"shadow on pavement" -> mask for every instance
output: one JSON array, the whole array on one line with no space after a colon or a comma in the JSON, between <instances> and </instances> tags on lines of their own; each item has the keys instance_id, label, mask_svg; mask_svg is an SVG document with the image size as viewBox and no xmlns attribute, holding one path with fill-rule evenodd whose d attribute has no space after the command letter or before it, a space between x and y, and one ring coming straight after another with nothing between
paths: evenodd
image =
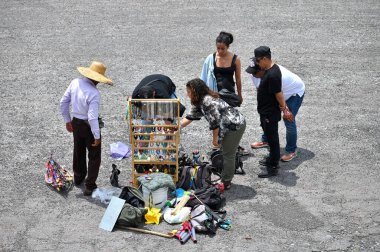
<instances>
[{"instance_id":1,"label":"shadow on pavement","mask_svg":"<svg viewBox=\"0 0 380 252\"><path fill-rule=\"evenodd\" d=\"M248 153L250 154L240 156L240 157L243 162L250 158L255 156L256 155L252 152Z\"/></svg>"},{"instance_id":2,"label":"shadow on pavement","mask_svg":"<svg viewBox=\"0 0 380 252\"><path fill-rule=\"evenodd\" d=\"M232 183L230 190L224 192L225 198L226 196L226 201L228 202L236 200L242 200L251 199L255 197L257 193L252 187L239 184L236 184Z\"/></svg>"},{"instance_id":3,"label":"shadow on pavement","mask_svg":"<svg viewBox=\"0 0 380 252\"><path fill-rule=\"evenodd\" d=\"M73 186L69 188L66 190L64 190L58 191L50 186L51 185L45 184L49 189L50 190L54 192L62 197L66 199L68 198L68 196L72 190Z\"/></svg>"},{"instance_id":4,"label":"shadow on pavement","mask_svg":"<svg viewBox=\"0 0 380 252\"><path fill-rule=\"evenodd\" d=\"M300 148L298 148L297 151L297 155L292 161L288 162L280 162L281 170L293 170L295 169L305 161L307 161L313 158L314 158L315 154L313 152L306 149ZM284 151L283 152L284 154Z\"/></svg>"},{"instance_id":5,"label":"shadow on pavement","mask_svg":"<svg viewBox=\"0 0 380 252\"><path fill-rule=\"evenodd\" d=\"M286 186L291 187L296 185L297 183L297 179L299 178L294 171L284 170L280 169L278 175L275 177L273 177L269 178L270 181L279 183Z\"/></svg>"},{"instance_id":6,"label":"shadow on pavement","mask_svg":"<svg viewBox=\"0 0 380 252\"><path fill-rule=\"evenodd\" d=\"M278 175L274 177L268 179L273 182L277 182L283 185L291 187L296 185L298 177L296 173L291 170L294 170L305 161L307 161L313 158L314 158L315 154L312 152L306 149L300 148L298 148L297 157L295 157L292 161L288 162L280 162L280 167Z\"/></svg>"}]
</instances>

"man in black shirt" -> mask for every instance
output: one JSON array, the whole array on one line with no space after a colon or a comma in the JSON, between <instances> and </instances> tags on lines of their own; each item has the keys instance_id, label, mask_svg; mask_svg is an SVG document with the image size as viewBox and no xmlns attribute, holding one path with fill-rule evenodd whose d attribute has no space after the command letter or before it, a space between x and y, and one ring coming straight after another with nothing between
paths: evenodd
<instances>
[{"instance_id":1,"label":"man in black shirt","mask_svg":"<svg viewBox=\"0 0 380 252\"><path fill-rule=\"evenodd\" d=\"M257 98L257 109L260 116L261 127L268 138L268 142L270 150L269 157L259 162L267 167L267 172L258 175L258 177L263 178L271 177L277 175L279 166L278 165L280 158L280 148L278 130L278 123L281 119L281 111L284 111L284 120L293 120L293 116L287 107L282 92L281 72L278 66L272 62L270 48L266 46L260 46L254 50L256 63L261 69L265 70L264 76L262 78L261 83L258 89Z\"/></svg>"},{"instance_id":2,"label":"man in black shirt","mask_svg":"<svg viewBox=\"0 0 380 252\"><path fill-rule=\"evenodd\" d=\"M132 99L166 99L177 98L175 94L176 86L169 77L161 74L153 74L145 77L141 81L134 90L132 95ZM180 103L180 116L182 116L186 108Z\"/></svg>"}]
</instances>

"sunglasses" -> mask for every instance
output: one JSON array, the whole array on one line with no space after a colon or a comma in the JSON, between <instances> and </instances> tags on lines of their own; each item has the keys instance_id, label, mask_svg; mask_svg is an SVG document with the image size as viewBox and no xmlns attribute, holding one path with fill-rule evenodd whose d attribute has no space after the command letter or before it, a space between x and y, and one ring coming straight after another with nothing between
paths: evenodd
<instances>
[{"instance_id":1,"label":"sunglasses","mask_svg":"<svg viewBox=\"0 0 380 252\"><path fill-rule=\"evenodd\" d=\"M261 58L256 58L256 63L258 63L263 59L266 57L259 57Z\"/></svg>"}]
</instances>

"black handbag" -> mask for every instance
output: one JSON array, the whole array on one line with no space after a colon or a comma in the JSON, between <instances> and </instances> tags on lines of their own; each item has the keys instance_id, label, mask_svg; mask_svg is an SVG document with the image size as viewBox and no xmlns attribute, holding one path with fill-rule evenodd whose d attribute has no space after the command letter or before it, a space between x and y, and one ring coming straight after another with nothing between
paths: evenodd
<instances>
[{"instance_id":1,"label":"black handbag","mask_svg":"<svg viewBox=\"0 0 380 252\"><path fill-rule=\"evenodd\" d=\"M144 208L145 204L145 202L142 193L137 189L129 186L125 186L122 190L121 195L120 193L119 198L123 199L128 203L135 207L142 208Z\"/></svg>"},{"instance_id":2,"label":"black handbag","mask_svg":"<svg viewBox=\"0 0 380 252\"><path fill-rule=\"evenodd\" d=\"M226 89L222 89L219 91L219 95L222 100L223 100L228 104L233 107L240 107L240 106L242 102L239 96L235 93L231 92Z\"/></svg>"},{"instance_id":3,"label":"black handbag","mask_svg":"<svg viewBox=\"0 0 380 252\"><path fill-rule=\"evenodd\" d=\"M223 170L224 167L223 164L224 163L222 151L219 149L217 150L213 150L210 155L210 159L212 164L212 168L216 171L214 172L217 173L221 174ZM238 174L244 175L246 174L243 168L243 162L240 155L237 150L237 152L235 158L235 172L233 173Z\"/></svg>"}]
</instances>

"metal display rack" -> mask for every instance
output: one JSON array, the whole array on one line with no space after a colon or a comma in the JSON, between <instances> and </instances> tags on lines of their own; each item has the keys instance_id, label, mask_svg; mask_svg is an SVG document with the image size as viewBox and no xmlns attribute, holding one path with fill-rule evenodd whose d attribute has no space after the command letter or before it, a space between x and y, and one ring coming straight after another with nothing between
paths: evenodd
<instances>
[{"instance_id":1,"label":"metal display rack","mask_svg":"<svg viewBox=\"0 0 380 252\"><path fill-rule=\"evenodd\" d=\"M178 159L178 150L180 142L180 103L179 99L129 99L128 104L128 111L130 138L132 153L132 181L134 186L137 186L137 178L151 172L163 172L171 175L175 184L178 180L178 172L179 168Z\"/></svg>"}]
</instances>

